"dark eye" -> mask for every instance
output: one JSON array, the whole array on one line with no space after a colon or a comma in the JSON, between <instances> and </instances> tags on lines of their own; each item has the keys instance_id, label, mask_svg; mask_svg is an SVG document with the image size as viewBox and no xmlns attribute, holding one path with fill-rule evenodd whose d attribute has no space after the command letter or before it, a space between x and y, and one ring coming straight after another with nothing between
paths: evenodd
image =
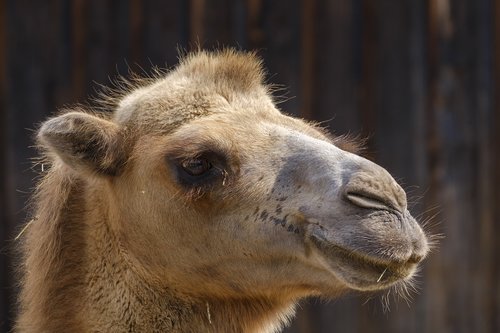
<instances>
[{"instance_id":1,"label":"dark eye","mask_svg":"<svg viewBox=\"0 0 500 333\"><path fill-rule=\"evenodd\" d=\"M212 164L207 160L202 158L192 158L194 159L190 159L182 161L181 166L189 175L194 176L200 176L204 174L212 168Z\"/></svg>"}]
</instances>

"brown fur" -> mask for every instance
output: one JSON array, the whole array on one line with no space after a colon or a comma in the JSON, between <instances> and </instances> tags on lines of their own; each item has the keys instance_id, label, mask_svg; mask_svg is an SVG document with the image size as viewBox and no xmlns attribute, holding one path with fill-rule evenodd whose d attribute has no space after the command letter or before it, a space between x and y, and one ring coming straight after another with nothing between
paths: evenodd
<instances>
[{"instance_id":1,"label":"brown fur","mask_svg":"<svg viewBox=\"0 0 500 333\"><path fill-rule=\"evenodd\" d=\"M34 197L34 217L24 235L20 312L16 329L21 332L271 332L280 328L293 313L295 304L302 297L321 294L336 295L350 288L324 266L324 260L318 260L314 243L308 240L312 229L324 225L296 210L301 200L302 186L310 188L316 180L280 185L280 180L307 176L307 169L287 171L285 161L288 136L275 136L274 129L299 133L319 147L342 146L355 147L346 141L333 139L315 126L283 115L278 112L263 81L264 76L260 61L253 55L226 50L216 53L199 52L188 56L170 73L136 85L102 105L114 105L113 116L106 116L86 110L69 110L46 122L39 131L39 141L48 165ZM216 182L186 186L176 171L180 162L196 158L210 150ZM406 210L406 198L382 170L377 173L387 185L372 184L392 198L374 203L363 196L360 205L377 205L381 202L396 203L396 209ZM406 247L393 245L381 258L408 261ZM426 254L425 240L413 239L412 267ZM411 271L394 266L394 275L377 288L387 287ZM310 195L319 199L323 190L311 188ZM357 187L373 181L358 177ZM420 229L412 226L415 237L421 237Z\"/></svg>"}]
</instances>

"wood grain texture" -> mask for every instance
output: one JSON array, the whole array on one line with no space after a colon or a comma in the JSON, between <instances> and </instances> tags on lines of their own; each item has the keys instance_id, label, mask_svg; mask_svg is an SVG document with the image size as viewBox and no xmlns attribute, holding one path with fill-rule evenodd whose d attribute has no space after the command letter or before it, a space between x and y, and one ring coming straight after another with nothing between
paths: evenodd
<instances>
[{"instance_id":1,"label":"wood grain texture","mask_svg":"<svg viewBox=\"0 0 500 333\"><path fill-rule=\"evenodd\" d=\"M0 210L0 303L0 331L6 331L10 324L10 319L12 313L11 302L11 291L6 287L11 285L10 266L10 254L6 247L7 241L11 233L11 225L8 213L8 209L10 198L7 191L7 178L8 176L6 163L7 157L7 114L4 109L0 114ZM0 5L0 105L5 108L8 91L6 85L6 52L5 52L7 40L6 21L6 9L5 2L1 2Z\"/></svg>"}]
</instances>

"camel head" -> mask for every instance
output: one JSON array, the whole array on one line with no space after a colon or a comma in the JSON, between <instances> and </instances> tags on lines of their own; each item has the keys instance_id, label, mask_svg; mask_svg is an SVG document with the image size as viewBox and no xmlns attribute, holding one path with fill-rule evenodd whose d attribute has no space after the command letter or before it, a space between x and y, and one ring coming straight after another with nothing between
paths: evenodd
<instances>
[{"instance_id":1,"label":"camel head","mask_svg":"<svg viewBox=\"0 0 500 333\"><path fill-rule=\"evenodd\" d=\"M199 52L184 58L178 67L167 74L136 86L119 98L111 116L76 110L63 113L45 123L39 131L39 140L60 165L79 177L86 179L92 194L88 204L106 222L126 261L141 278L157 288L169 288L186 295L217 298L272 297L295 299L310 295L333 296L347 290L373 291L383 289L409 280L428 251L427 237L408 210L406 193L383 167L344 149L343 140L329 135L319 127L280 113L263 81L261 65L255 56L230 51L215 53Z\"/></svg>"}]
</instances>

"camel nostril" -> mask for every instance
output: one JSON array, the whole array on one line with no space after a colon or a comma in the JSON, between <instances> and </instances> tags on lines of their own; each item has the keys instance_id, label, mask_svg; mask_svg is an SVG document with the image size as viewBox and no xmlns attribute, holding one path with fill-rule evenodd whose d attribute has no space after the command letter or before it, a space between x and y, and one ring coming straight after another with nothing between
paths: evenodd
<instances>
[{"instance_id":1,"label":"camel nostril","mask_svg":"<svg viewBox=\"0 0 500 333\"><path fill-rule=\"evenodd\" d=\"M363 208L376 209L388 209L393 208L391 204L386 202L383 198L373 193L363 192L348 192L345 194L345 198L353 204Z\"/></svg>"},{"instance_id":2,"label":"camel nostril","mask_svg":"<svg viewBox=\"0 0 500 333\"><path fill-rule=\"evenodd\" d=\"M406 209L407 205L405 192L390 175L386 170L378 166L370 164L363 170L352 175L345 186L345 198L357 206L365 208L378 209L395 210L403 213Z\"/></svg>"}]
</instances>

